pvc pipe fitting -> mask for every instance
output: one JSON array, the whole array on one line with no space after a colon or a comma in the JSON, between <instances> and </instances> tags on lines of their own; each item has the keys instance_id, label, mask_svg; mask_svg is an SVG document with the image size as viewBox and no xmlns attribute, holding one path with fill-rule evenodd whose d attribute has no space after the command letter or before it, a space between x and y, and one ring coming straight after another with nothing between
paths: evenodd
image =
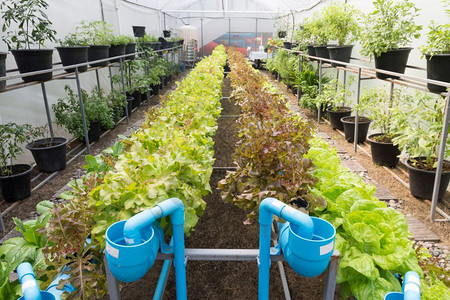
<instances>
[{"instance_id":1,"label":"pvc pipe fitting","mask_svg":"<svg viewBox=\"0 0 450 300\"><path fill-rule=\"evenodd\" d=\"M22 287L23 299L28 300L41 300L41 296L39 286L37 283L31 264L26 262L19 265L17 269L18 276Z\"/></svg>"}]
</instances>

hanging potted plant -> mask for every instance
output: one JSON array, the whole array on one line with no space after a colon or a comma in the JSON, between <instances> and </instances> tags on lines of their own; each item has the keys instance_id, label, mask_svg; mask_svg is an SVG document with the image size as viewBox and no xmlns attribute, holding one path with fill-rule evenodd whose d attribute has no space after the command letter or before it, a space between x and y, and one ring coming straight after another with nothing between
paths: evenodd
<instances>
[{"instance_id":1,"label":"hanging potted plant","mask_svg":"<svg viewBox=\"0 0 450 300\"><path fill-rule=\"evenodd\" d=\"M88 62L104 59L109 57L110 42L113 36L113 32L112 25L104 21L94 21L88 22L83 20L80 26L77 27L76 32L77 36L78 36L84 40L86 40L89 46L88 53ZM108 61L100 62L91 64L89 65L93 67L104 66L108 66Z\"/></svg>"},{"instance_id":2,"label":"hanging potted plant","mask_svg":"<svg viewBox=\"0 0 450 300\"><path fill-rule=\"evenodd\" d=\"M432 20L427 37L427 44L420 48L421 52L425 55L427 63L427 78L440 81L450 82L450 24L436 25ZM447 88L433 84L428 83L427 86L430 91L438 93L445 92ZM449 18L450 16L450 10L448 10Z\"/></svg>"},{"instance_id":3,"label":"hanging potted plant","mask_svg":"<svg viewBox=\"0 0 450 300\"><path fill-rule=\"evenodd\" d=\"M394 135L391 128L392 117L392 111L393 107L397 107L402 101L406 103L411 101L411 97L408 93L403 93L398 89L394 90L391 101L385 89L372 88L363 92L360 99L360 106L361 110L366 111L373 122L372 124L374 129L377 129L382 132L369 135L368 139L370 143L372 160L375 164L390 167L395 167L399 160L400 151L397 145L392 142Z\"/></svg>"},{"instance_id":4,"label":"hanging potted plant","mask_svg":"<svg viewBox=\"0 0 450 300\"><path fill-rule=\"evenodd\" d=\"M145 26L132 26L133 30L134 37L143 37L145 34Z\"/></svg>"},{"instance_id":5,"label":"hanging potted plant","mask_svg":"<svg viewBox=\"0 0 450 300\"><path fill-rule=\"evenodd\" d=\"M44 0L34 0L24 1L4 0L0 5L2 12L2 19L4 22L2 29L6 34L2 38L13 55L20 73L25 73L49 69L52 69L52 59L53 49L42 49L46 40L50 41L54 41L56 31L51 28L52 24L45 13L48 3ZM52 76L52 72L42 74L22 77L25 82L51 80ZM10 30L11 24L17 24L18 30ZM31 48L37 44L38 49Z\"/></svg>"},{"instance_id":6,"label":"hanging potted plant","mask_svg":"<svg viewBox=\"0 0 450 300\"><path fill-rule=\"evenodd\" d=\"M324 9L324 17L330 39L338 42L338 46L328 46L327 48L329 52L330 59L350 63L351 52L352 54L353 45L348 45L359 38L360 31L360 27L358 23L358 19L361 14L361 12L353 6L348 4L343 4L335 2L331 4ZM332 63L332 66L338 66L341 64Z\"/></svg>"},{"instance_id":7,"label":"hanging potted plant","mask_svg":"<svg viewBox=\"0 0 450 300\"><path fill-rule=\"evenodd\" d=\"M441 97L428 94L421 92L417 92L409 102L405 102L393 108L392 129L394 136L393 140L405 153L405 163L408 169L411 194L419 198L427 199L431 199L436 171L439 145L441 140L445 103ZM447 139L440 185L439 188L438 199L442 199L444 195L450 180L450 163L447 159L450 155L450 139Z\"/></svg>"},{"instance_id":8,"label":"hanging potted plant","mask_svg":"<svg viewBox=\"0 0 450 300\"><path fill-rule=\"evenodd\" d=\"M30 164L14 164L14 161L23 151L21 144L31 141L34 137L39 135L41 133L28 124L21 125L11 122L6 124L0 125L0 138L2 142L0 144L0 185L3 198L8 202L12 202L26 198L31 194L31 172L33 168Z\"/></svg>"},{"instance_id":9,"label":"hanging potted plant","mask_svg":"<svg viewBox=\"0 0 450 300\"><path fill-rule=\"evenodd\" d=\"M411 43L413 38L419 38L422 26L416 25L414 21L418 14L419 9L414 4L408 0L401 0L397 1L387 0L375 0L373 3L375 7L374 11L366 16L361 37L362 48L361 53L369 57L375 56L375 68L403 74L405 70L409 54L412 48L406 46ZM381 79L392 78L398 78L398 76L393 76L384 74L377 72L376 76Z\"/></svg>"},{"instance_id":10,"label":"hanging potted plant","mask_svg":"<svg viewBox=\"0 0 450 300\"><path fill-rule=\"evenodd\" d=\"M163 30L163 34L164 38L170 38L171 36L171 32L172 34L171 30Z\"/></svg>"},{"instance_id":11,"label":"hanging potted plant","mask_svg":"<svg viewBox=\"0 0 450 300\"><path fill-rule=\"evenodd\" d=\"M86 63L88 60L88 48L86 40L79 39L76 34L67 34L64 39L59 41L60 46L56 48L59 54L63 66L68 66L78 64ZM85 72L87 69L87 65L83 66L77 68L79 72ZM74 72L76 68L69 68L64 70L67 72Z\"/></svg>"},{"instance_id":12,"label":"hanging potted plant","mask_svg":"<svg viewBox=\"0 0 450 300\"><path fill-rule=\"evenodd\" d=\"M344 126L341 120L344 117L351 115L351 108L346 105L348 98L350 98L353 92L344 88L342 84L335 80L333 80L328 83L323 85L322 89L321 94L317 95L316 100L316 105L317 109L322 109L325 107L329 117L330 123L333 129L344 130ZM351 76L348 84L351 85Z\"/></svg>"},{"instance_id":13,"label":"hanging potted plant","mask_svg":"<svg viewBox=\"0 0 450 300\"><path fill-rule=\"evenodd\" d=\"M38 168L40 172L50 173L58 171L64 169L66 166L66 147L68 139L64 137L54 137L50 136L46 125L38 128L40 130L39 135L45 138L41 139L35 140L25 146L32 154Z\"/></svg>"}]
</instances>

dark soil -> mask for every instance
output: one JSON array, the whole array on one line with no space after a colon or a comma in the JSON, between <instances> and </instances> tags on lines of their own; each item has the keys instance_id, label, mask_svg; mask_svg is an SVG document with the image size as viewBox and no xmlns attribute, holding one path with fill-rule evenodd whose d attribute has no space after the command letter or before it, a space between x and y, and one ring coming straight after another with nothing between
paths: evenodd
<instances>
[{"instance_id":1,"label":"dark soil","mask_svg":"<svg viewBox=\"0 0 450 300\"><path fill-rule=\"evenodd\" d=\"M422 158L412 158L414 159L409 159L408 162L409 165L422 170L431 171L435 172L437 167L433 167L434 163L438 160L434 159L430 160L432 161L426 161L426 159ZM450 161L444 160L443 163L443 172L449 172L450 170Z\"/></svg>"},{"instance_id":2,"label":"dark soil","mask_svg":"<svg viewBox=\"0 0 450 300\"><path fill-rule=\"evenodd\" d=\"M371 141L371 140L376 142L381 143L391 144L393 143L391 137L385 134L379 134L377 135L369 136L368 140Z\"/></svg>"},{"instance_id":3,"label":"dark soil","mask_svg":"<svg viewBox=\"0 0 450 300\"><path fill-rule=\"evenodd\" d=\"M372 121L369 118L360 116L358 119L359 123L368 123ZM351 123L355 123L355 117L351 116L352 117L346 117L344 121L343 122Z\"/></svg>"}]
</instances>

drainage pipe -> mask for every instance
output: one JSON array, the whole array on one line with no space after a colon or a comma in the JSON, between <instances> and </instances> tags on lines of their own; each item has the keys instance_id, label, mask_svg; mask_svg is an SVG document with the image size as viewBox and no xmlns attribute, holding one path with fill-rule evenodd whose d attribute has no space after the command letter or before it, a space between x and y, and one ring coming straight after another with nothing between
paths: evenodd
<instances>
[{"instance_id":1,"label":"drainage pipe","mask_svg":"<svg viewBox=\"0 0 450 300\"><path fill-rule=\"evenodd\" d=\"M174 259L175 274L176 280L176 289L177 299L186 299L186 275L185 266L184 243L184 206L182 201L177 198L171 198L160 203L154 207L143 211L127 220L124 226L124 232L125 242L130 245L140 244L142 240L140 230L145 227L150 225L158 219L166 216L171 215L171 222L173 226Z\"/></svg>"},{"instance_id":2,"label":"drainage pipe","mask_svg":"<svg viewBox=\"0 0 450 300\"><path fill-rule=\"evenodd\" d=\"M41 298L39 287L36 281L34 273L32 267L30 263L23 263L18 266L17 271L20 283L21 283L23 296L22 298L26 300L40 300Z\"/></svg>"},{"instance_id":3,"label":"drainage pipe","mask_svg":"<svg viewBox=\"0 0 450 300\"><path fill-rule=\"evenodd\" d=\"M314 231L314 227L312 219L307 215L297 210L274 198L266 198L261 202L259 210L260 235L259 248L259 275L258 298L261 300L269 299L269 281L270 259L270 249L271 227L273 219L273 215L280 217L292 223L292 225L297 227L296 233L305 238L311 239Z\"/></svg>"},{"instance_id":4,"label":"drainage pipe","mask_svg":"<svg viewBox=\"0 0 450 300\"><path fill-rule=\"evenodd\" d=\"M172 263L172 259L168 259L164 261L161 271L153 297L153 300L158 300L162 299L169 272ZM173 247L173 238L171 238L170 243L170 247Z\"/></svg>"}]
</instances>

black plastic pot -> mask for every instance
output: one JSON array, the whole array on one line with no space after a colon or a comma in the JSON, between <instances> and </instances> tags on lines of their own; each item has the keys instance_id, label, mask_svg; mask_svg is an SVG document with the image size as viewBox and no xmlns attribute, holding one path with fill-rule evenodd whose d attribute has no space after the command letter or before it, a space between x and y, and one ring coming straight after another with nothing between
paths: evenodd
<instances>
[{"instance_id":1,"label":"black plastic pot","mask_svg":"<svg viewBox=\"0 0 450 300\"><path fill-rule=\"evenodd\" d=\"M412 48L406 47L405 48L393 49L383 53L379 56L374 55L375 57L375 68L384 70L403 74L405 71L408 59L409 54ZM393 76L376 72L376 77L382 79L390 78L395 79L400 78L397 76Z\"/></svg>"},{"instance_id":2,"label":"black plastic pot","mask_svg":"<svg viewBox=\"0 0 450 300\"><path fill-rule=\"evenodd\" d=\"M392 142L388 143L375 141L375 137L385 135L382 133L377 133L369 136L368 138L371 148L371 152L372 160L375 164L392 168L396 166L399 160L398 155L400 155L400 151L397 145L394 145Z\"/></svg>"},{"instance_id":3,"label":"black plastic pot","mask_svg":"<svg viewBox=\"0 0 450 300\"><path fill-rule=\"evenodd\" d=\"M166 41L165 46L164 48L167 49L173 48L174 43L172 42L174 41Z\"/></svg>"},{"instance_id":4,"label":"black plastic pot","mask_svg":"<svg viewBox=\"0 0 450 300\"><path fill-rule=\"evenodd\" d=\"M292 42L289 42L285 41L286 42L283 42L285 50L286 49L291 49L292 47Z\"/></svg>"},{"instance_id":5,"label":"black plastic pot","mask_svg":"<svg viewBox=\"0 0 450 300\"><path fill-rule=\"evenodd\" d=\"M26 148L31 151L32 154L39 170L40 171L49 173L64 169L66 166L66 146L68 139L61 137L55 137L53 138L47 138L38 140L26 145Z\"/></svg>"},{"instance_id":6,"label":"black plastic pot","mask_svg":"<svg viewBox=\"0 0 450 300\"><path fill-rule=\"evenodd\" d=\"M77 46L73 47L56 47L60 57L63 66L67 66L84 63L88 63L88 46ZM87 69L87 65L83 66L77 68L79 72L85 72ZM75 72L75 68L69 68L64 70L67 72Z\"/></svg>"},{"instance_id":7,"label":"black plastic pot","mask_svg":"<svg viewBox=\"0 0 450 300\"><path fill-rule=\"evenodd\" d=\"M125 50L125 54L129 54L137 52L136 51L136 43L130 43L126 45ZM126 60L130 60L135 58L135 55L131 55L133 56L129 56L124 59Z\"/></svg>"},{"instance_id":8,"label":"black plastic pot","mask_svg":"<svg viewBox=\"0 0 450 300\"><path fill-rule=\"evenodd\" d=\"M123 111L123 115L126 115L126 112L125 110L127 107L128 111L128 116L130 116L132 112L133 107L133 103L134 99L132 96L127 96L126 100L128 105L124 106Z\"/></svg>"},{"instance_id":9,"label":"black plastic pot","mask_svg":"<svg viewBox=\"0 0 450 300\"><path fill-rule=\"evenodd\" d=\"M110 46L108 45L91 45L88 50L88 62L104 59L109 57L109 50ZM105 62L102 62L90 64L90 66L95 67L102 66L106 66L108 65L108 61L103 61Z\"/></svg>"},{"instance_id":10,"label":"black plastic pot","mask_svg":"<svg viewBox=\"0 0 450 300\"><path fill-rule=\"evenodd\" d=\"M98 120L90 122L90 128L88 132L89 143L91 143L99 140L101 135L101 122ZM80 139L80 141L85 142L84 137Z\"/></svg>"},{"instance_id":11,"label":"black plastic pot","mask_svg":"<svg viewBox=\"0 0 450 300\"><path fill-rule=\"evenodd\" d=\"M344 132L346 140L351 143L354 142L355 121L355 117L353 116L349 116L341 118L341 122L343 123L344 127ZM365 142L371 121L371 120L365 117L361 116L358 119L358 132L357 143L361 143Z\"/></svg>"},{"instance_id":12,"label":"black plastic pot","mask_svg":"<svg viewBox=\"0 0 450 300\"><path fill-rule=\"evenodd\" d=\"M133 30L133 33L135 37L143 37L145 34L145 26L132 26Z\"/></svg>"},{"instance_id":13,"label":"black plastic pot","mask_svg":"<svg viewBox=\"0 0 450 300\"><path fill-rule=\"evenodd\" d=\"M427 67L427 78L430 79L446 82L450 82L450 54L435 54L432 56L426 53ZM438 93L445 92L447 88L430 83L427 84L428 89L432 92Z\"/></svg>"},{"instance_id":14,"label":"black plastic pot","mask_svg":"<svg viewBox=\"0 0 450 300\"><path fill-rule=\"evenodd\" d=\"M22 49L18 50L10 50L13 55L20 73L26 73L35 71L39 71L48 69L52 69L52 59L53 49ZM43 74L27 76L22 78L24 82L40 81L44 81L52 79L52 72L48 72Z\"/></svg>"},{"instance_id":15,"label":"black plastic pot","mask_svg":"<svg viewBox=\"0 0 450 300\"><path fill-rule=\"evenodd\" d=\"M158 95L159 93L159 85L152 85L150 86L151 90L151 94L154 95Z\"/></svg>"},{"instance_id":16,"label":"black plastic pot","mask_svg":"<svg viewBox=\"0 0 450 300\"><path fill-rule=\"evenodd\" d=\"M307 49L308 55L312 56L316 56L316 51L314 45L307 45ZM315 59L309 59L313 61Z\"/></svg>"},{"instance_id":17,"label":"black plastic pot","mask_svg":"<svg viewBox=\"0 0 450 300\"><path fill-rule=\"evenodd\" d=\"M108 56L110 57L114 57L124 55L125 53L125 49L126 45L111 45L110 49L109 47L109 52ZM110 62L120 62L120 58L118 58L110 60Z\"/></svg>"},{"instance_id":18,"label":"black plastic pot","mask_svg":"<svg viewBox=\"0 0 450 300\"><path fill-rule=\"evenodd\" d=\"M278 37L281 38L285 38L287 34L286 31L278 31Z\"/></svg>"},{"instance_id":19,"label":"black plastic pot","mask_svg":"<svg viewBox=\"0 0 450 300\"><path fill-rule=\"evenodd\" d=\"M436 174L435 169L434 171L430 171L419 169L411 165L409 159L405 164L408 169L410 185L410 191L413 196L424 199L431 199L433 192L434 182ZM445 193L450 180L450 172L442 172L440 184L438 192L438 200L440 200L444 197ZM446 161L444 162L450 163L450 162ZM420 159L419 157L415 159Z\"/></svg>"},{"instance_id":20,"label":"black plastic pot","mask_svg":"<svg viewBox=\"0 0 450 300\"><path fill-rule=\"evenodd\" d=\"M165 38L169 38L171 36L171 32L168 30L163 30L163 35Z\"/></svg>"},{"instance_id":21,"label":"black plastic pot","mask_svg":"<svg viewBox=\"0 0 450 300\"><path fill-rule=\"evenodd\" d=\"M314 46L316 56L319 57L323 58L328 59L330 58L329 54L328 47L332 45L321 45L319 46Z\"/></svg>"},{"instance_id":22,"label":"black plastic pot","mask_svg":"<svg viewBox=\"0 0 450 300\"><path fill-rule=\"evenodd\" d=\"M138 91L136 91L131 94L132 95L126 95L133 97L132 105L132 109L137 108L141 105L142 100L141 97L141 93Z\"/></svg>"},{"instance_id":23,"label":"black plastic pot","mask_svg":"<svg viewBox=\"0 0 450 300\"><path fill-rule=\"evenodd\" d=\"M349 63L350 61L353 45L346 45L342 46L328 46L327 48L329 52L329 55L330 59L344 62ZM344 66L341 64L335 63L331 63L331 65L335 67L338 66Z\"/></svg>"},{"instance_id":24,"label":"black plastic pot","mask_svg":"<svg viewBox=\"0 0 450 300\"><path fill-rule=\"evenodd\" d=\"M3 52L0 52L0 77L2 77L6 76L6 61L7 53ZM0 81L0 90L1 90L5 89L6 85L6 80L2 81Z\"/></svg>"},{"instance_id":25,"label":"black plastic pot","mask_svg":"<svg viewBox=\"0 0 450 300\"><path fill-rule=\"evenodd\" d=\"M31 193L31 172L34 168L30 165L24 164L17 164L12 166L12 175L0 175L0 184L3 198L8 202L13 202L27 198Z\"/></svg>"},{"instance_id":26,"label":"black plastic pot","mask_svg":"<svg viewBox=\"0 0 450 300\"><path fill-rule=\"evenodd\" d=\"M336 111L334 111L332 107L325 109L328 114L331 126L334 129L344 130L344 127L342 121L341 123L341 118L352 115L351 114L351 108L349 107L341 107Z\"/></svg>"}]
</instances>

